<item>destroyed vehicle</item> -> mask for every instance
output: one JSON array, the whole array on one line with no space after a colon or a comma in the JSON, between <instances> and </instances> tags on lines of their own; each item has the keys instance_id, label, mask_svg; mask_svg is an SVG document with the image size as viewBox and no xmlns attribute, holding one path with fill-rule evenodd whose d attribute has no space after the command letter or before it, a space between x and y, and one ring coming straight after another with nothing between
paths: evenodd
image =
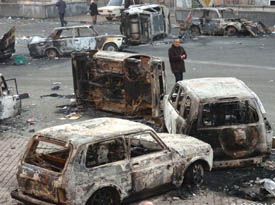
<instances>
[{"instance_id":1,"label":"destroyed vehicle","mask_svg":"<svg viewBox=\"0 0 275 205\"><path fill-rule=\"evenodd\" d=\"M11 193L12 197L22 202L34 204L60 204L81 205L85 204L92 205L114 205L131 198L137 193L148 193L162 186L173 187L181 187L184 178L189 183L200 185L203 181L204 171L210 171L212 167L213 153L210 145L194 138L187 136L164 134L159 135L151 128L140 123L114 118L98 118L90 120L48 128L38 132L30 141L24 154L18 165L17 172L18 189Z\"/></svg>"},{"instance_id":2,"label":"destroyed vehicle","mask_svg":"<svg viewBox=\"0 0 275 205\"><path fill-rule=\"evenodd\" d=\"M16 79L5 79L3 75L0 72L0 121L14 116L21 113L21 100L19 96L17 87L17 83Z\"/></svg>"},{"instance_id":3,"label":"destroyed vehicle","mask_svg":"<svg viewBox=\"0 0 275 205\"><path fill-rule=\"evenodd\" d=\"M10 58L15 51L15 36L16 28L14 27L12 27L8 32L3 35L2 39L0 39L0 62L4 61L5 60Z\"/></svg>"},{"instance_id":4,"label":"destroyed vehicle","mask_svg":"<svg viewBox=\"0 0 275 205\"><path fill-rule=\"evenodd\" d=\"M270 33L263 23L250 21L246 19L241 19L235 15L235 11L230 8L199 8L194 10L193 8L191 18L192 18L190 26L181 27L184 29L189 28L192 34L195 35L205 34L208 35L227 35L231 36L239 34L251 35L255 37L259 35Z\"/></svg>"},{"instance_id":5,"label":"destroyed vehicle","mask_svg":"<svg viewBox=\"0 0 275 205\"><path fill-rule=\"evenodd\" d=\"M69 55L73 52L79 51L100 50L116 51L120 50L125 46L124 41L124 37L121 35L100 35L94 30L93 26L89 25L80 25L82 26L61 27L55 28L51 35L47 38L35 37L31 38L28 44L28 48L31 56L34 57L39 57L46 56L50 58L61 56Z\"/></svg>"},{"instance_id":6,"label":"destroyed vehicle","mask_svg":"<svg viewBox=\"0 0 275 205\"><path fill-rule=\"evenodd\" d=\"M140 116L148 118L152 118L157 121L161 118L161 102L166 91L165 72L164 62L159 58L138 54L120 52L90 51L92 52L80 53L72 53L72 63L74 87L76 98L78 104L89 104L93 106L97 109L117 113L124 115L136 116Z\"/></svg>"},{"instance_id":7,"label":"destroyed vehicle","mask_svg":"<svg viewBox=\"0 0 275 205\"><path fill-rule=\"evenodd\" d=\"M127 9L122 12L121 20L121 24L120 28L121 34L125 35L126 37L127 44L140 44L147 43L154 40L168 36L171 31L170 18L170 14L169 10L166 6L162 5L152 4L145 4L143 5L139 5L131 6Z\"/></svg>"},{"instance_id":8,"label":"destroyed vehicle","mask_svg":"<svg viewBox=\"0 0 275 205\"><path fill-rule=\"evenodd\" d=\"M245 85L242 81L235 78L200 78L180 81L175 85L170 94L165 96L164 101L164 117L165 125L169 133L180 133L193 136L203 141L208 143L212 146L214 153L214 167L227 167L240 166L251 163L257 164L262 162L264 156L269 155L272 149L272 137L273 133L270 124L266 118L266 113L260 100L256 94Z\"/></svg>"},{"instance_id":9,"label":"destroyed vehicle","mask_svg":"<svg viewBox=\"0 0 275 205\"><path fill-rule=\"evenodd\" d=\"M121 16L121 11L122 11L127 7L130 5L132 5L139 4L141 0L109 0L108 4L106 6L98 8L98 11L99 15L103 16L108 20L110 21Z\"/></svg>"}]
</instances>

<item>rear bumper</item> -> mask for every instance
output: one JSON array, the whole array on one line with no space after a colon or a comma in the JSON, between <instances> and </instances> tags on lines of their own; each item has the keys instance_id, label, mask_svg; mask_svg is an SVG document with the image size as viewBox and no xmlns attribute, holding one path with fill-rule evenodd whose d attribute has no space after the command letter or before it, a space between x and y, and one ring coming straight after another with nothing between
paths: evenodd
<instances>
[{"instance_id":1,"label":"rear bumper","mask_svg":"<svg viewBox=\"0 0 275 205\"><path fill-rule=\"evenodd\" d=\"M21 202L33 205L54 205L54 203L51 203L47 202L37 199L33 198L30 196L26 195L22 193L17 190L15 190L11 192L11 196L12 198L17 200Z\"/></svg>"},{"instance_id":2,"label":"rear bumper","mask_svg":"<svg viewBox=\"0 0 275 205\"><path fill-rule=\"evenodd\" d=\"M242 159L229 160L219 161L214 161L213 166L213 168L228 168L241 167L251 165L256 165L261 164L266 156L256 156L258 157L253 157Z\"/></svg>"}]
</instances>

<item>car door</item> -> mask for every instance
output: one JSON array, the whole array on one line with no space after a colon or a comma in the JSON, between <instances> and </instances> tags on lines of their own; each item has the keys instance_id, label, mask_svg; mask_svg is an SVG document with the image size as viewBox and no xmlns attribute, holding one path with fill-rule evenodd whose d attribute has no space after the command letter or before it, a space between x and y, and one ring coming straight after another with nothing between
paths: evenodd
<instances>
[{"instance_id":1,"label":"car door","mask_svg":"<svg viewBox=\"0 0 275 205\"><path fill-rule=\"evenodd\" d=\"M219 14L215 11L209 10L211 11L206 11L203 20L203 25L202 25L204 32L211 35L211 34L215 34L220 32L220 21Z\"/></svg>"},{"instance_id":2,"label":"car door","mask_svg":"<svg viewBox=\"0 0 275 205\"><path fill-rule=\"evenodd\" d=\"M140 132L135 134L125 136L126 142L127 142L130 155L130 162L132 182L132 189L134 193L135 193L156 188L160 186L172 183L173 172L172 153L153 132L149 131L144 132Z\"/></svg>"},{"instance_id":3,"label":"car door","mask_svg":"<svg viewBox=\"0 0 275 205\"><path fill-rule=\"evenodd\" d=\"M172 91L168 97L168 98L165 104L164 114L165 122L166 127L169 133L173 133L173 134L177 133L177 127L179 123L177 123L177 119L179 118L179 111L177 111L177 103L179 98L179 94L182 90L180 86L177 83L172 90Z\"/></svg>"},{"instance_id":4,"label":"car door","mask_svg":"<svg viewBox=\"0 0 275 205\"><path fill-rule=\"evenodd\" d=\"M96 47L96 42L94 33L90 28L86 27L75 28L75 35L73 43L74 43L74 47L75 51L85 51L94 50Z\"/></svg>"},{"instance_id":5,"label":"car door","mask_svg":"<svg viewBox=\"0 0 275 205\"><path fill-rule=\"evenodd\" d=\"M63 29L58 31L57 34L53 40L53 46L63 54L69 54L74 51L73 36L73 29L69 28L65 29Z\"/></svg>"}]
</instances>

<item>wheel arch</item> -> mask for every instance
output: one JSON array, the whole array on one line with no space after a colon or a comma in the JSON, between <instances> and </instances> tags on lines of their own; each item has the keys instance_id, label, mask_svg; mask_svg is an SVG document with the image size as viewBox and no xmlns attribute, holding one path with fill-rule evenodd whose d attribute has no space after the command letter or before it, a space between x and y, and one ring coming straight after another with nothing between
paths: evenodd
<instances>
[{"instance_id":1,"label":"wheel arch","mask_svg":"<svg viewBox=\"0 0 275 205\"><path fill-rule=\"evenodd\" d=\"M113 44L117 46L118 49L118 51L120 46L114 41L108 40L106 41L105 41L102 47L102 50L104 50L104 47L109 44Z\"/></svg>"},{"instance_id":2,"label":"wheel arch","mask_svg":"<svg viewBox=\"0 0 275 205\"><path fill-rule=\"evenodd\" d=\"M99 185L93 188L88 192L87 193L85 199L86 197L85 201L86 201L85 205L88 205L88 203L91 198L96 192L101 190L104 189L110 189L116 192L118 196L120 201L122 201L126 196L127 198L126 194L123 194L122 189L118 186L114 184L103 184Z\"/></svg>"},{"instance_id":3,"label":"wheel arch","mask_svg":"<svg viewBox=\"0 0 275 205\"><path fill-rule=\"evenodd\" d=\"M186 173L186 172L190 167L192 165L196 163L200 163L203 167L205 169L203 170L210 171L212 170L212 166L211 165L208 161L201 157L198 157L194 158L190 161L189 162L187 166L185 168L184 173Z\"/></svg>"}]
</instances>

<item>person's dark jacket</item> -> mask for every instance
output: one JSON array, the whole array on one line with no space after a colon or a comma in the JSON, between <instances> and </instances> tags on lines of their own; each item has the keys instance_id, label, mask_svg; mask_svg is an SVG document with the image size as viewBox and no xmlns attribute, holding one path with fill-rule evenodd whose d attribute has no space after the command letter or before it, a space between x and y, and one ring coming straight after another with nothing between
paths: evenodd
<instances>
[{"instance_id":1,"label":"person's dark jacket","mask_svg":"<svg viewBox=\"0 0 275 205\"><path fill-rule=\"evenodd\" d=\"M185 72L185 66L184 59L180 59L182 58L179 56L185 55L185 60L187 57L187 55L183 47L179 46L179 48L173 45L169 48L168 53L169 59L172 72L174 73L177 72Z\"/></svg>"},{"instance_id":2,"label":"person's dark jacket","mask_svg":"<svg viewBox=\"0 0 275 205\"><path fill-rule=\"evenodd\" d=\"M61 14L65 14L66 7L66 3L62 0L60 0L60 1L56 3L56 5L58 8L58 12Z\"/></svg>"},{"instance_id":3,"label":"person's dark jacket","mask_svg":"<svg viewBox=\"0 0 275 205\"><path fill-rule=\"evenodd\" d=\"M97 4L93 2L93 3L90 4L90 9L89 7L90 13L90 15L98 15L98 11Z\"/></svg>"}]
</instances>

